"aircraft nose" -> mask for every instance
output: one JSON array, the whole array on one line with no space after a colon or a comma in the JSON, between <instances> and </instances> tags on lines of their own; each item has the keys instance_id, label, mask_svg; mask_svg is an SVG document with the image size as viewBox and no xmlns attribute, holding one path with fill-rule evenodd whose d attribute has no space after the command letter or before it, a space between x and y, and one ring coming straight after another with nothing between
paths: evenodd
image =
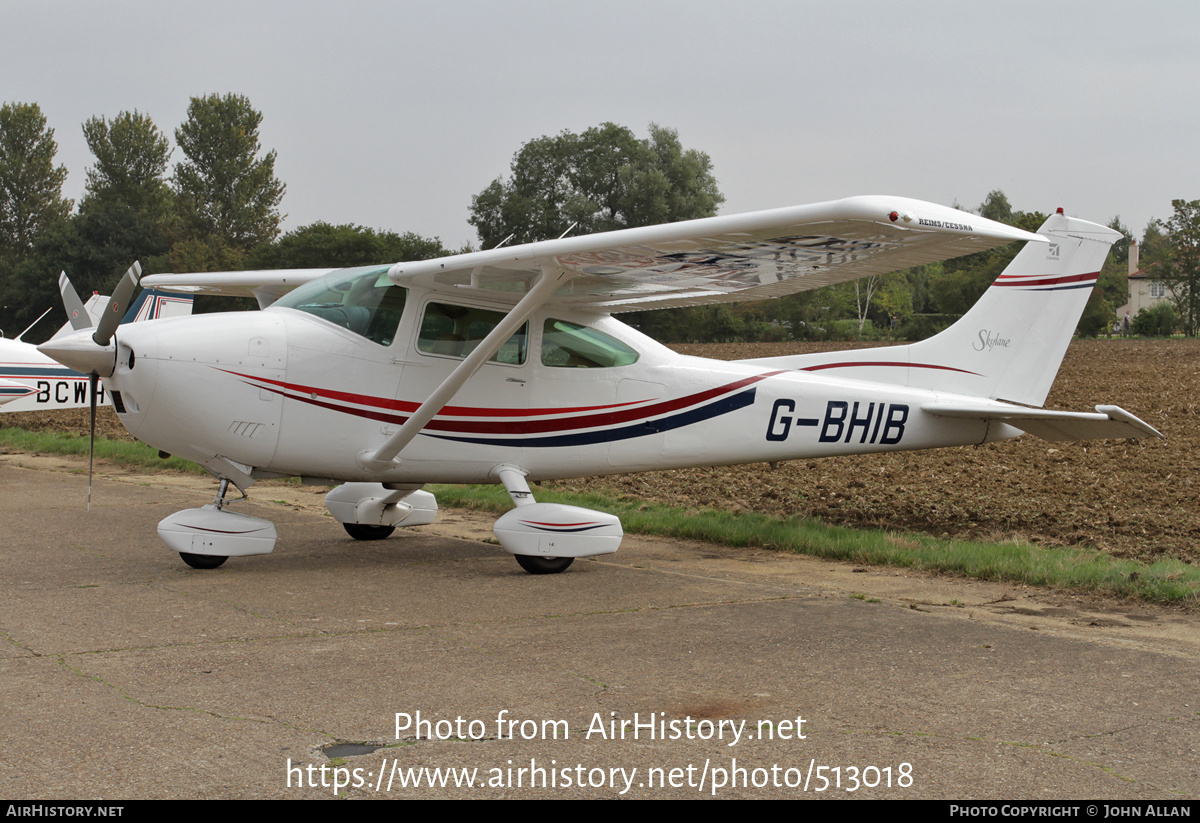
<instances>
[{"instance_id":1,"label":"aircraft nose","mask_svg":"<svg viewBox=\"0 0 1200 823\"><path fill-rule=\"evenodd\" d=\"M96 373L102 377L108 377L113 374L116 364L116 344L112 341L102 347L94 341L91 330L84 330L50 340L37 347L39 351L68 367L85 374Z\"/></svg>"}]
</instances>

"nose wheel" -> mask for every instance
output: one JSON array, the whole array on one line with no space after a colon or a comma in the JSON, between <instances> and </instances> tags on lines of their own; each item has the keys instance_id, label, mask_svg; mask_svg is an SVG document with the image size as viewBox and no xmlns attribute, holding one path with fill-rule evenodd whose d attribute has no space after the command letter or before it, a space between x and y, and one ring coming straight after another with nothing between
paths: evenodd
<instances>
[{"instance_id":1,"label":"nose wheel","mask_svg":"<svg viewBox=\"0 0 1200 823\"><path fill-rule=\"evenodd\" d=\"M345 531L352 537L357 540L383 540L390 536L395 530L395 526L381 526L365 524L351 523L343 523Z\"/></svg>"},{"instance_id":2,"label":"nose wheel","mask_svg":"<svg viewBox=\"0 0 1200 823\"><path fill-rule=\"evenodd\" d=\"M528 573L537 575L548 574L556 574L564 571L573 563L574 557L548 557L529 555L513 555L520 566Z\"/></svg>"},{"instance_id":3,"label":"nose wheel","mask_svg":"<svg viewBox=\"0 0 1200 823\"><path fill-rule=\"evenodd\" d=\"M181 559L189 566L196 569L215 569L225 563L228 558L227 556L216 556L179 552Z\"/></svg>"},{"instance_id":4,"label":"nose wheel","mask_svg":"<svg viewBox=\"0 0 1200 823\"><path fill-rule=\"evenodd\" d=\"M214 569L223 565L230 556L249 556L271 553L277 538L275 527L270 521L225 510L225 497L230 481L222 478L215 502L202 507L180 511L160 521L157 532L169 548L177 552L185 564L194 569Z\"/></svg>"}]
</instances>

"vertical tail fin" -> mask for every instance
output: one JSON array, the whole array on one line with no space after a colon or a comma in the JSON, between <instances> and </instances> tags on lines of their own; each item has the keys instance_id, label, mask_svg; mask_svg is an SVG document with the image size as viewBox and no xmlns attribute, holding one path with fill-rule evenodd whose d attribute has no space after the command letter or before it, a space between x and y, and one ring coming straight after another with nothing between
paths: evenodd
<instances>
[{"instance_id":1,"label":"vertical tail fin","mask_svg":"<svg viewBox=\"0 0 1200 823\"><path fill-rule=\"evenodd\" d=\"M190 315L194 298L190 295L171 293L153 289L143 289L122 318L122 324L166 317Z\"/></svg>"},{"instance_id":2,"label":"vertical tail fin","mask_svg":"<svg viewBox=\"0 0 1200 823\"><path fill-rule=\"evenodd\" d=\"M1043 405L1112 244L1122 236L1114 230L1059 213L1051 216L1038 232L1048 237L1049 244L1028 243L973 307L957 323L936 336L909 346L911 361L943 364L964 371L944 386L957 392L1037 406Z\"/></svg>"},{"instance_id":3,"label":"vertical tail fin","mask_svg":"<svg viewBox=\"0 0 1200 823\"><path fill-rule=\"evenodd\" d=\"M1122 235L1106 227L1059 213L1051 216L1039 230L1049 243L1028 243L971 309L951 327L929 339L909 345L754 361L809 371L826 371L835 376L997 399L1037 406L1044 402L1110 247Z\"/></svg>"},{"instance_id":4,"label":"vertical tail fin","mask_svg":"<svg viewBox=\"0 0 1200 823\"><path fill-rule=\"evenodd\" d=\"M122 324L160 318L190 315L193 307L193 296L146 288L137 296L121 320ZM79 299L65 274L60 277L60 289L71 321L62 326L51 339L57 338L81 329L96 327L108 303L109 297L93 294L86 303L73 308L71 298Z\"/></svg>"}]
</instances>

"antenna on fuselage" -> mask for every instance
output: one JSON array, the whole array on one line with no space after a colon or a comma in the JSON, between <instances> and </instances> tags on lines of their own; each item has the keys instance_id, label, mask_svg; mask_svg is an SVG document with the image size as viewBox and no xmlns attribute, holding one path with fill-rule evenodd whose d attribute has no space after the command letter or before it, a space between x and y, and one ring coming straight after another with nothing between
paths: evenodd
<instances>
[{"instance_id":1,"label":"antenna on fuselage","mask_svg":"<svg viewBox=\"0 0 1200 823\"><path fill-rule=\"evenodd\" d=\"M509 235L493 247L491 248L496 249L501 247L507 243L515 236L515 232Z\"/></svg>"},{"instance_id":2,"label":"antenna on fuselage","mask_svg":"<svg viewBox=\"0 0 1200 823\"><path fill-rule=\"evenodd\" d=\"M578 225L578 220L570 225L557 239L562 239L568 234Z\"/></svg>"},{"instance_id":3,"label":"antenna on fuselage","mask_svg":"<svg viewBox=\"0 0 1200 823\"><path fill-rule=\"evenodd\" d=\"M27 333L51 311L53 307L46 310L32 323L23 331L12 340L19 342L22 341L23 336ZM3 337L2 333L0 333L0 337Z\"/></svg>"}]
</instances>

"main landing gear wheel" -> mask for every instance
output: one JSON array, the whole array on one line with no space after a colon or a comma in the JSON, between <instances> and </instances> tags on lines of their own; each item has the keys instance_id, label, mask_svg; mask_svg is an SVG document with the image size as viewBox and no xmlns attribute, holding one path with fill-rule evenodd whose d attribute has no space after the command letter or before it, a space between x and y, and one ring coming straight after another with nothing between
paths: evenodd
<instances>
[{"instance_id":1,"label":"main landing gear wheel","mask_svg":"<svg viewBox=\"0 0 1200 823\"><path fill-rule=\"evenodd\" d=\"M196 569L214 569L219 567L226 562L228 556L218 556L197 554L180 552L181 559L189 566Z\"/></svg>"},{"instance_id":2,"label":"main landing gear wheel","mask_svg":"<svg viewBox=\"0 0 1200 823\"><path fill-rule=\"evenodd\" d=\"M395 526L378 526L366 524L343 523L344 528L349 535L357 540L383 540L390 536L395 530Z\"/></svg>"},{"instance_id":3,"label":"main landing gear wheel","mask_svg":"<svg viewBox=\"0 0 1200 823\"><path fill-rule=\"evenodd\" d=\"M517 561L526 572L537 575L544 574L556 574L564 571L573 563L574 557L550 557L523 555L514 555Z\"/></svg>"}]
</instances>

